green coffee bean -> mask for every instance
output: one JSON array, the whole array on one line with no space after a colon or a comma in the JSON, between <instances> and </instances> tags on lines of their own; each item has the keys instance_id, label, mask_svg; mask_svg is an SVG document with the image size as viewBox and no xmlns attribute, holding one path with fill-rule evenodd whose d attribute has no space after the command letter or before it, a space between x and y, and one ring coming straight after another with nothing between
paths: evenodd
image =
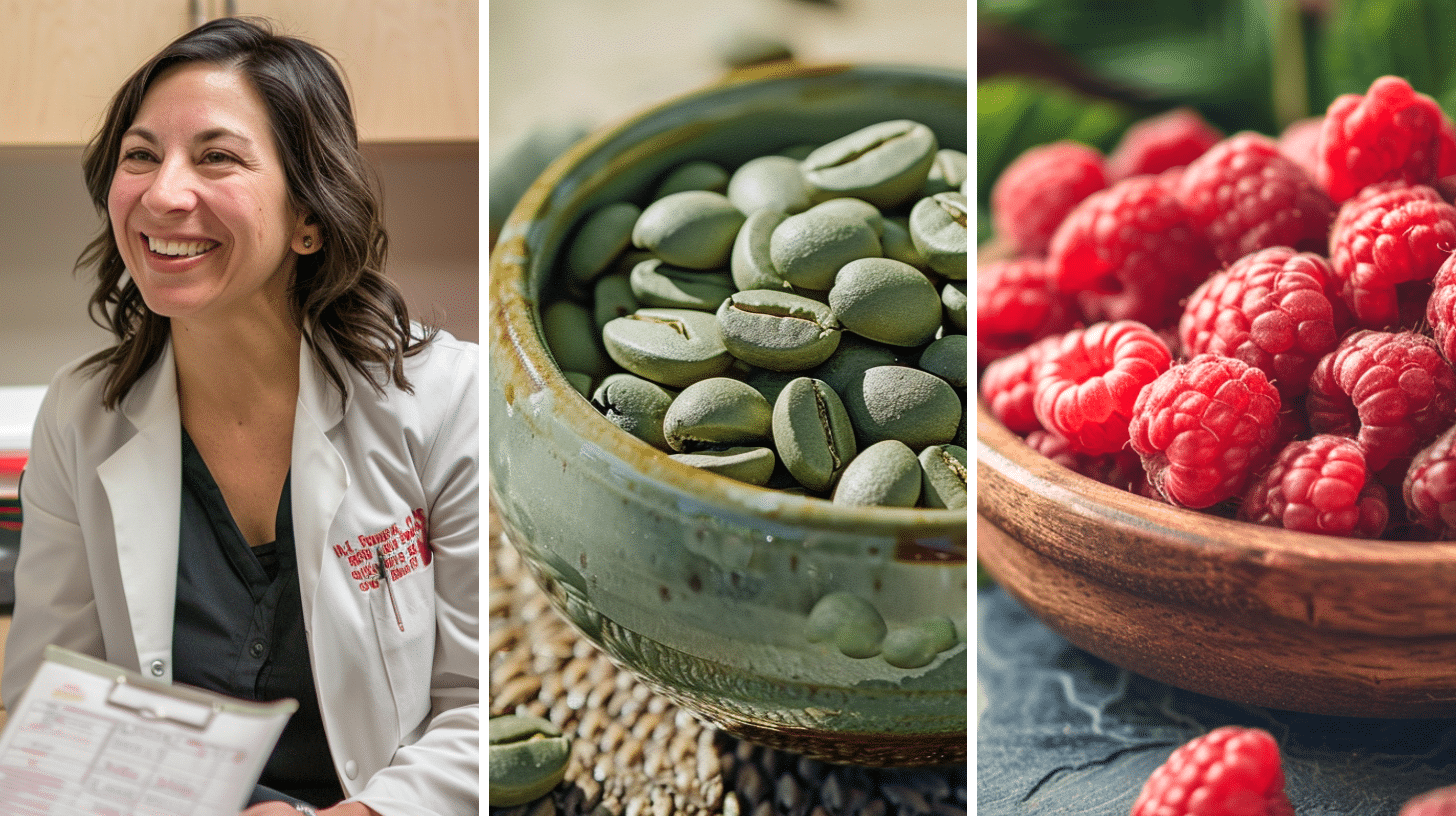
<instances>
[{"instance_id":1,"label":"green coffee bean","mask_svg":"<svg viewBox=\"0 0 1456 816\"><path fill-rule=\"evenodd\" d=\"M803 160L801 166L808 183L829 197L846 195L861 198L883 209L888 209L905 201L923 188L938 149L936 136L927 126L908 120L893 120L866 127L821 146Z\"/></svg>"},{"instance_id":2,"label":"green coffee bean","mask_svg":"<svg viewBox=\"0 0 1456 816\"><path fill-rule=\"evenodd\" d=\"M632 314L640 307L632 293L629 275L613 274L598 278L593 288L592 315L597 337L610 320Z\"/></svg>"},{"instance_id":3,"label":"green coffee bean","mask_svg":"<svg viewBox=\"0 0 1456 816\"><path fill-rule=\"evenodd\" d=\"M694 160L677 166L664 177L652 196L654 201L678 192L697 190L703 190L721 193L725 191L729 178L729 173L719 165L708 161Z\"/></svg>"},{"instance_id":4,"label":"green coffee bean","mask_svg":"<svg viewBox=\"0 0 1456 816\"><path fill-rule=\"evenodd\" d=\"M909 626L889 631L882 644L882 656L889 665L907 669L920 668L930 664L938 653L954 646L958 641L953 622L949 618L938 616L919 620Z\"/></svg>"},{"instance_id":5,"label":"green coffee bean","mask_svg":"<svg viewBox=\"0 0 1456 816\"><path fill-rule=\"evenodd\" d=\"M881 644L887 633L886 623L877 609L867 601L849 592L839 591L827 594L818 600L811 609L805 627L805 637L811 643L832 642L844 655L855 658L869 658L879 653Z\"/></svg>"},{"instance_id":6,"label":"green coffee bean","mask_svg":"<svg viewBox=\"0 0 1456 816\"><path fill-rule=\"evenodd\" d=\"M782 372L756 366L752 366L749 372L742 379L764 395L770 405L776 404L777 400L783 389L790 382L802 376L802 372L794 371Z\"/></svg>"},{"instance_id":7,"label":"green coffee bean","mask_svg":"<svg viewBox=\"0 0 1456 816\"><path fill-rule=\"evenodd\" d=\"M880 256L882 249L874 228L864 219L839 207L819 205L801 213L788 216L772 232L770 239L770 260L781 277L795 287L816 290L829 290L840 268L853 260Z\"/></svg>"},{"instance_id":8,"label":"green coffee bean","mask_svg":"<svg viewBox=\"0 0 1456 816\"><path fill-rule=\"evenodd\" d=\"M883 236L884 220L880 210L872 204L861 199L850 197L842 197L826 200L816 205L820 214L827 216L831 215L863 219L874 231L878 239Z\"/></svg>"},{"instance_id":9,"label":"green coffee bean","mask_svg":"<svg viewBox=\"0 0 1456 816\"><path fill-rule=\"evenodd\" d=\"M962 280L967 279L968 205L966 197L958 192L944 192L920 200L911 211L909 223L910 234L915 245L925 257L931 269L948 278Z\"/></svg>"},{"instance_id":10,"label":"green coffee bean","mask_svg":"<svg viewBox=\"0 0 1456 816\"><path fill-rule=\"evenodd\" d=\"M929 269L928 263L925 257L915 245L908 229L907 222L899 218L883 218L881 241L884 257L902 262L918 269Z\"/></svg>"},{"instance_id":11,"label":"green coffee bean","mask_svg":"<svg viewBox=\"0 0 1456 816\"><path fill-rule=\"evenodd\" d=\"M942 149L937 151L920 196L931 196L941 192L965 192L961 189L968 179L968 157L966 153L951 149Z\"/></svg>"},{"instance_id":12,"label":"green coffee bean","mask_svg":"<svg viewBox=\"0 0 1456 816\"><path fill-rule=\"evenodd\" d=\"M691 190L671 194L651 203L637 220L632 230L632 242L636 247L650 251L669 264L694 269L713 269L727 266L735 237L745 218L722 193L700 190Z\"/></svg>"},{"instance_id":13,"label":"green coffee bean","mask_svg":"<svg viewBox=\"0 0 1456 816\"><path fill-rule=\"evenodd\" d=\"M956 388L966 388L968 383L968 337L963 334L950 334L937 339L924 348L918 362L919 368L937 376Z\"/></svg>"},{"instance_id":14,"label":"green coffee bean","mask_svg":"<svg viewBox=\"0 0 1456 816\"><path fill-rule=\"evenodd\" d=\"M919 499L922 478L920 464L915 453L905 443L892 439L873 443L862 450L843 471L833 493L832 502L841 505L914 507Z\"/></svg>"},{"instance_id":15,"label":"green coffee bean","mask_svg":"<svg viewBox=\"0 0 1456 816\"><path fill-rule=\"evenodd\" d=\"M740 211L747 214L766 209L788 214L798 213L809 208L811 204L810 191L804 180L797 161L788 157L770 155L751 159L736 170L729 179L726 195Z\"/></svg>"},{"instance_id":16,"label":"green coffee bean","mask_svg":"<svg viewBox=\"0 0 1456 816\"><path fill-rule=\"evenodd\" d=\"M914 449L951 442L962 421L962 405L959 397L950 385L932 374L904 366L882 366L869 369L841 395L854 426L859 444L863 447L887 440L897 440Z\"/></svg>"},{"instance_id":17,"label":"green coffee bean","mask_svg":"<svg viewBox=\"0 0 1456 816\"><path fill-rule=\"evenodd\" d=\"M657 384L632 374L618 373L606 377L591 396L592 403L610 421L626 432L661 450L670 450L663 432L663 424L667 411L673 400L673 395Z\"/></svg>"},{"instance_id":18,"label":"green coffee bean","mask_svg":"<svg viewBox=\"0 0 1456 816\"><path fill-rule=\"evenodd\" d=\"M918 456L922 473L921 501L926 507L945 508L961 508L967 506L968 484L967 454L965 448L957 445L931 445L922 450Z\"/></svg>"},{"instance_id":19,"label":"green coffee bean","mask_svg":"<svg viewBox=\"0 0 1456 816\"><path fill-rule=\"evenodd\" d=\"M735 358L756 366L783 371L793 371L811 368L826 360L838 345L840 337L839 324L828 306L798 294L766 289L737 292L725 299L716 314L722 341Z\"/></svg>"},{"instance_id":20,"label":"green coffee bean","mask_svg":"<svg viewBox=\"0 0 1456 816\"><path fill-rule=\"evenodd\" d=\"M583 373L572 371L563 371L564 375L573 388L583 395L589 397L592 390L592 386L593 378L589 375Z\"/></svg>"},{"instance_id":21,"label":"green coffee bean","mask_svg":"<svg viewBox=\"0 0 1456 816\"><path fill-rule=\"evenodd\" d=\"M681 463L759 487L767 484L774 472L776 460L773 450L767 447L732 447L721 450L706 450L689 453L670 454L670 458Z\"/></svg>"},{"instance_id":22,"label":"green coffee bean","mask_svg":"<svg viewBox=\"0 0 1456 816\"><path fill-rule=\"evenodd\" d=\"M917 346L931 339L941 323L941 303L935 287L923 273L908 264L886 258L864 258L849 262L839 270L828 298L830 308L845 328L869 339L897 346Z\"/></svg>"},{"instance_id":23,"label":"green coffee bean","mask_svg":"<svg viewBox=\"0 0 1456 816\"><path fill-rule=\"evenodd\" d=\"M542 312L543 331L547 345L560 368L585 374L595 380L611 372L610 363L597 340L592 316L585 307L571 301L562 300L551 303Z\"/></svg>"},{"instance_id":24,"label":"green coffee bean","mask_svg":"<svg viewBox=\"0 0 1456 816\"><path fill-rule=\"evenodd\" d=\"M681 309L643 308L628 316L611 320L601 332L607 353L620 366L630 372L663 385L682 387L702 379L719 375L733 362L719 333L717 319L712 313Z\"/></svg>"},{"instance_id":25,"label":"green coffee bean","mask_svg":"<svg viewBox=\"0 0 1456 816\"><path fill-rule=\"evenodd\" d=\"M631 202L615 202L596 210L585 220L570 244L566 260L566 266L570 282L579 285L589 283L599 275L630 245L632 229L641 214L641 209Z\"/></svg>"},{"instance_id":26,"label":"green coffee bean","mask_svg":"<svg viewBox=\"0 0 1456 816\"><path fill-rule=\"evenodd\" d=\"M507 715L489 719L489 795L492 806L515 806L525 804L546 795L564 779L570 755L569 742L555 725L541 718L519 715Z\"/></svg>"},{"instance_id":27,"label":"green coffee bean","mask_svg":"<svg viewBox=\"0 0 1456 816\"><path fill-rule=\"evenodd\" d=\"M656 257L639 263L629 275L629 283L634 299L644 307L678 308L714 311L735 290L732 280L726 272L702 271L671 266Z\"/></svg>"},{"instance_id":28,"label":"green coffee bean","mask_svg":"<svg viewBox=\"0 0 1456 816\"><path fill-rule=\"evenodd\" d=\"M941 299L945 322L950 326L963 333L967 331L968 303L965 281L950 281L941 289Z\"/></svg>"},{"instance_id":29,"label":"green coffee bean","mask_svg":"<svg viewBox=\"0 0 1456 816\"><path fill-rule=\"evenodd\" d=\"M763 395L745 382L727 377L712 377L690 384L672 400L663 421L663 432L669 447L678 452L689 452L711 446L738 446L767 441L772 437L772 408Z\"/></svg>"},{"instance_id":30,"label":"green coffee bean","mask_svg":"<svg viewBox=\"0 0 1456 816\"><path fill-rule=\"evenodd\" d=\"M772 419L772 435L781 460L797 481L807 489L818 492L827 491L857 452L853 427L839 397L825 382L801 376L787 384L774 404Z\"/></svg>"},{"instance_id":31,"label":"green coffee bean","mask_svg":"<svg viewBox=\"0 0 1456 816\"><path fill-rule=\"evenodd\" d=\"M773 231L788 215L770 210L758 210L749 214L737 235L730 257L730 267L733 283L739 290L762 289L791 289L790 285L780 276L774 267L769 253L770 237Z\"/></svg>"},{"instance_id":32,"label":"green coffee bean","mask_svg":"<svg viewBox=\"0 0 1456 816\"><path fill-rule=\"evenodd\" d=\"M807 373L827 383L838 394L846 393L851 384L861 378L866 370L878 366L904 364L897 352L903 350L868 340L850 332L841 332L841 343L827 360Z\"/></svg>"}]
</instances>

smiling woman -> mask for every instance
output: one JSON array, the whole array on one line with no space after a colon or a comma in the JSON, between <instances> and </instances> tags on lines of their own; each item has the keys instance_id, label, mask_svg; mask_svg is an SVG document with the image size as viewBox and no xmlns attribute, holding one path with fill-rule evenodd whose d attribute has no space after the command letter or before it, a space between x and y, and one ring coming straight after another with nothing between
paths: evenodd
<instances>
[{"instance_id":1,"label":"smiling woman","mask_svg":"<svg viewBox=\"0 0 1456 816\"><path fill-rule=\"evenodd\" d=\"M160 678L249 699L295 698L300 705L269 760L247 816L319 811L334 816L478 814L478 347L412 321L398 289L384 273L387 242L343 79L326 53L257 21L224 19L205 24L171 44L124 82L84 158L87 191L108 225L84 251L79 265L97 273L90 311L115 336L114 346L61 369L41 406L21 499L25 513L14 616L4 662L4 698L12 704L34 673L46 644L61 645Z\"/></svg>"}]
</instances>

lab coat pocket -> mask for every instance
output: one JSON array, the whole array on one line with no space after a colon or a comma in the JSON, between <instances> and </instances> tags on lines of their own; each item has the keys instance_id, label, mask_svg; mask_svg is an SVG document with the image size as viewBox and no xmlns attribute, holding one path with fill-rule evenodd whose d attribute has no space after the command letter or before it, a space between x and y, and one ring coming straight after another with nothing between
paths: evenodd
<instances>
[{"instance_id":1,"label":"lab coat pocket","mask_svg":"<svg viewBox=\"0 0 1456 816\"><path fill-rule=\"evenodd\" d=\"M383 553L377 586L371 585L368 595L376 635L399 718L400 734L409 734L428 716L431 704L430 697L435 637L434 591L434 568L428 559L422 559L409 548L400 546L396 551Z\"/></svg>"}]
</instances>

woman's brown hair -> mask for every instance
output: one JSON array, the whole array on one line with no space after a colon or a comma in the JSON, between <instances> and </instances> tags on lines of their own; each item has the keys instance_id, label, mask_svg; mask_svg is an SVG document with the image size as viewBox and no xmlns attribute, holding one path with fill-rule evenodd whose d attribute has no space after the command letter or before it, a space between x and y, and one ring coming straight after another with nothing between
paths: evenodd
<instances>
[{"instance_id":1,"label":"woman's brown hair","mask_svg":"<svg viewBox=\"0 0 1456 816\"><path fill-rule=\"evenodd\" d=\"M198 61L237 70L247 77L263 99L286 174L291 203L320 227L322 250L298 258L290 293L292 309L314 356L341 394L348 395L345 377L322 351L321 338L380 391L389 383L408 391L411 387L403 369L403 359L418 352L436 333L413 330L402 293L384 274L387 240L370 170L358 148L358 136L347 89L329 54L301 39L275 34L264 21L225 17L205 24L175 40L134 73L111 100L101 129L87 147L83 162L85 181L94 204L106 218L109 190L120 159L120 144L152 83L169 67ZM89 358L85 365L108 370L103 402L113 410L138 379L159 357L169 337L169 320L150 311L127 272L109 223L78 258L77 269L94 267L98 281L88 304L93 320L116 335L117 344Z\"/></svg>"}]
</instances>

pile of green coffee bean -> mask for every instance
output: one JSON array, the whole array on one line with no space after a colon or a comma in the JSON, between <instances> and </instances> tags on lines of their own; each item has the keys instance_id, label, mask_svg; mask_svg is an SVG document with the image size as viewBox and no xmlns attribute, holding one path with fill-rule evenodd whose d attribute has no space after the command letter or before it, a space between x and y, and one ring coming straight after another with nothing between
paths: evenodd
<instances>
[{"instance_id":1,"label":"pile of green coffee bean","mask_svg":"<svg viewBox=\"0 0 1456 816\"><path fill-rule=\"evenodd\" d=\"M967 158L961 151L941 149L934 131L917 121L897 120L871 125L820 146L791 146L781 153L754 158L731 170L708 161L688 161L669 172L644 202L616 201L586 214L568 241L560 271L565 295L542 311L546 342L571 383L617 426L680 461L754 485L797 491L841 504L956 508L966 506L966 398Z\"/></svg>"}]
</instances>

